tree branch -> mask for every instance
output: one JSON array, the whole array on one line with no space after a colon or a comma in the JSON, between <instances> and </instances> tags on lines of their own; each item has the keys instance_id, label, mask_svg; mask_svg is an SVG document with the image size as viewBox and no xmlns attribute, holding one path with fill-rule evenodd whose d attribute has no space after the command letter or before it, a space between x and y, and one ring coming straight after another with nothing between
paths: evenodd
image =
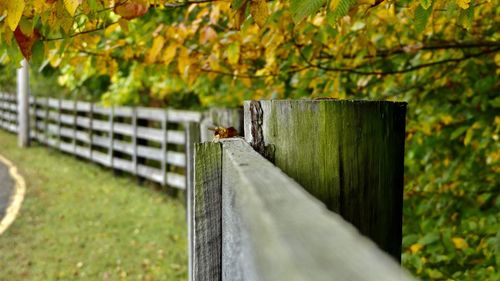
<instances>
[{"instance_id":1,"label":"tree branch","mask_svg":"<svg viewBox=\"0 0 500 281\"><path fill-rule=\"evenodd\" d=\"M356 74L361 75L380 75L384 76L387 75L400 74L415 71L424 68L438 65L443 64L453 63L457 63L473 58L478 57L499 51L500 48L493 48L495 49L488 50L481 52L469 55L465 55L460 58L446 59L417 65L404 69L399 70L379 71L364 71L355 69L347 68L339 68L323 66L319 64L314 64L309 61L305 61L309 66L327 71L340 72L344 72Z\"/></svg>"},{"instance_id":2,"label":"tree branch","mask_svg":"<svg viewBox=\"0 0 500 281\"><path fill-rule=\"evenodd\" d=\"M118 23L118 21L117 21L106 24L104 24L94 29L85 30L83 31L71 34L69 36L65 37L57 37L51 38L43 37L42 36L41 41L50 41L61 40L69 38L71 38L85 34L86 34L102 30L108 27Z\"/></svg>"},{"instance_id":3,"label":"tree branch","mask_svg":"<svg viewBox=\"0 0 500 281\"><path fill-rule=\"evenodd\" d=\"M392 49L385 49L377 50L375 55L368 55L363 58L370 58L387 57L392 55L401 54L406 54L423 50L436 50L459 49L472 49L477 48L500 47L500 42L494 41L486 41L484 42L475 42L477 43L469 42L458 43L454 42L444 42L439 44L419 45L407 45L399 47ZM334 59L335 56L328 54L322 54L318 59ZM353 59L357 57L354 55L343 55L342 57L346 59ZM298 47L302 47L302 45L297 45Z\"/></svg>"}]
</instances>

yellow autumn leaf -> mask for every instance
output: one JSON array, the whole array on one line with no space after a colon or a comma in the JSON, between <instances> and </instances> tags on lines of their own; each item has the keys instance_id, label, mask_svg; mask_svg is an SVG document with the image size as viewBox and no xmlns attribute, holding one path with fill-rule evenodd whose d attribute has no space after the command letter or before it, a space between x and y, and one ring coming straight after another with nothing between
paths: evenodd
<instances>
[{"instance_id":1,"label":"yellow autumn leaf","mask_svg":"<svg viewBox=\"0 0 500 281\"><path fill-rule=\"evenodd\" d=\"M122 18L121 17L118 21L118 23L121 28L124 32L128 32L129 30L128 21Z\"/></svg>"},{"instance_id":2,"label":"yellow autumn leaf","mask_svg":"<svg viewBox=\"0 0 500 281\"><path fill-rule=\"evenodd\" d=\"M64 0L64 5L66 9L72 17L73 15L74 17L76 10L80 4L80 1L82 0Z\"/></svg>"},{"instance_id":3,"label":"yellow autumn leaf","mask_svg":"<svg viewBox=\"0 0 500 281\"><path fill-rule=\"evenodd\" d=\"M228 47L226 51L226 55L230 64L234 64L233 65L238 63L240 56L240 43L238 42L232 42Z\"/></svg>"},{"instance_id":4,"label":"yellow autumn leaf","mask_svg":"<svg viewBox=\"0 0 500 281\"><path fill-rule=\"evenodd\" d=\"M494 58L494 60L497 66L500 67L500 54L497 53Z\"/></svg>"},{"instance_id":5,"label":"yellow autumn leaf","mask_svg":"<svg viewBox=\"0 0 500 281\"><path fill-rule=\"evenodd\" d=\"M457 5L461 8L464 9L468 9L470 5L470 0L456 0Z\"/></svg>"},{"instance_id":6,"label":"yellow autumn leaf","mask_svg":"<svg viewBox=\"0 0 500 281\"><path fill-rule=\"evenodd\" d=\"M17 27L21 19L25 5L25 4L24 0L11 0L7 2L7 16L6 20L9 27L13 32Z\"/></svg>"},{"instance_id":7,"label":"yellow autumn leaf","mask_svg":"<svg viewBox=\"0 0 500 281\"><path fill-rule=\"evenodd\" d=\"M148 52L146 59L146 63L151 64L155 62L157 57L164 46L165 40L163 36L159 35L160 36L155 37L153 41L153 44L151 48Z\"/></svg>"},{"instance_id":8,"label":"yellow autumn leaf","mask_svg":"<svg viewBox=\"0 0 500 281\"><path fill-rule=\"evenodd\" d=\"M123 56L125 60L128 60L134 57L134 53L133 49L129 46L127 46L124 51L124 52Z\"/></svg>"},{"instance_id":9,"label":"yellow autumn leaf","mask_svg":"<svg viewBox=\"0 0 500 281\"><path fill-rule=\"evenodd\" d=\"M200 39L199 37L200 44L207 44L208 42L212 42L216 40L217 38L217 34L215 30L209 26L205 26L207 27L202 28L200 34Z\"/></svg>"},{"instance_id":10,"label":"yellow autumn leaf","mask_svg":"<svg viewBox=\"0 0 500 281\"><path fill-rule=\"evenodd\" d=\"M452 241L456 249L467 249L468 247L468 243L462 238L458 237L454 237L453 236Z\"/></svg>"},{"instance_id":11,"label":"yellow autumn leaf","mask_svg":"<svg viewBox=\"0 0 500 281\"><path fill-rule=\"evenodd\" d=\"M414 244L410 246L410 250L412 253L416 253L420 251L424 246L424 245L417 243Z\"/></svg>"},{"instance_id":12,"label":"yellow autumn leaf","mask_svg":"<svg viewBox=\"0 0 500 281\"><path fill-rule=\"evenodd\" d=\"M162 57L162 60L165 65L169 65L171 61L172 61L176 54L177 48L177 44L170 44L165 50Z\"/></svg>"},{"instance_id":13,"label":"yellow autumn leaf","mask_svg":"<svg viewBox=\"0 0 500 281\"><path fill-rule=\"evenodd\" d=\"M63 30L67 33L69 33L70 32L72 28L74 23L74 19L70 17L63 17L61 20L61 26Z\"/></svg>"},{"instance_id":14,"label":"yellow autumn leaf","mask_svg":"<svg viewBox=\"0 0 500 281\"><path fill-rule=\"evenodd\" d=\"M340 0L331 0L329 3L329 10L334 11L336 9L340 2Z\"/></svg>"},{"instance_id":15,"label":"yellow autumn leaf","mask_svg":"<svg viewBox=\"0 0 500 281\"><path fill-rule=\"evenodd\" d=\"M453 121L453 117L450 115L446 115L441 117L442 122L446 125L448 125Z\"/></svg>"},{"instance_id":16,"label":"yellow autumn leaf","mask_svg":"<svg viewBox=\"0 0 500 281\"><path fill-rule=\"evenodd\" d=\"M233 13L233 25L238 31L245 20L247 18L245 17L246 13L246 9L247 5L245 4L243 4L240 8Z\"/></svg>"},{"instance_id":17,"label":"yellow autumn leaf","mask_svg":"<svg viewBox=\"0 0 500 281\"><path fill-rule=\"evenodd\" d=\"M179 55L177 61L179 74L185 79L188 77L189 65L190 67L191 62L189 58L189 53L188 49L182 46L179 49Z\"/></svg>"},{"instance_id":18,"label":"yellow autumn leaf","mask_svg":"<svg viewBox=\"0 0 500 281\"><path fill-rule=\"evenodd\" d=\"M263 27L266 21L269 16L268 6L266 0L252 0L250 4L250 13L255 21L259 27Z\"/></svg>"}]
</instances>

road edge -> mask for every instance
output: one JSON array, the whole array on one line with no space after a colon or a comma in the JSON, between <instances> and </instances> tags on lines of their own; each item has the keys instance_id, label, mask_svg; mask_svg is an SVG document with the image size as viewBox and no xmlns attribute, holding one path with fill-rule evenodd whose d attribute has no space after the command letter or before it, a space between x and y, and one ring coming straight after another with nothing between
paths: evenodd
<instances>
[{"instance_id":1,"label":"road edge","mask_svg":"<svg viewBox=\"0 0 500 281\"><path fill-rule=\"evenodd\" d=\"M12 178L14 182L14 191L10 198L10 202L6 210L6 213L4 217L0 222L0 235L2 235L15 220L19 212L26 193L26 183L23 177L19 173L17 167L10 161L2 155L0 153L0 162L7 166L9 173Z\"/></svg>"}]
</instances>

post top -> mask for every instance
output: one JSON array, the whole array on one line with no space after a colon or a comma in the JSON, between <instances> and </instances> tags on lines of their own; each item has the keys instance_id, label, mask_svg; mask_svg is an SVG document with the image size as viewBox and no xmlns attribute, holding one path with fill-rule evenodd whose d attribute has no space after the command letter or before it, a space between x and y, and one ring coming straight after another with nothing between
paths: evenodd
<instances>
[{"instance_id":1,"label":"post top","mask_svg":"<svg viewBox=\"0 0 500 281\"><path fill-rule=\"evenodd\" d=\"M293 99L295 100L287 99L270 99L258 100L258 102L273 103L298 103L296 104L305 103L336 103L357 104L392 104L402 106L406 106L407 102L403 101L399 101L377 100L372 100L350 99L346 99L324 98L319 98L315 99ZM243 103L248 103L253 102L250 100L248 100Z\"/></svg>"}]
</instances>

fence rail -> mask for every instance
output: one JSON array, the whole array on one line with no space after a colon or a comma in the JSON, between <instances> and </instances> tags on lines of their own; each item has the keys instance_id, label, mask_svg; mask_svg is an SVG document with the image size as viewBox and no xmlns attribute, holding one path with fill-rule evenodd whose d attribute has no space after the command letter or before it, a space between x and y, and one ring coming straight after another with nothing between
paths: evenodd
<instances>
[{"instance_id":1,"label":"fence rail","mask_svg":"<svg viewBox=\"0 0 500 281\"><path fill-rule=\"evenodd\" d=\"M221 281L314 280L355 280L359 281L378 280L411 281L415 279L402 270L397 262L377 247L375 243L363 236L349 223L336 214L327 210L324 204L306 192L300 185L255 151L243 139L227 139L217 143L206 143L197 145L195 157L195 187L193 197L193 222L194 232L192 249L193 261L193 280L202 281L217 280Z\"/></svg>"},{"instance_id":2,"label":"fence rail","mask_svg":"<svg viewBox=\"0 0 500 281\"><path fill-rule=\"evenodd\" d=\"M104 107L94 103L50 98L40 98L30 97L30 138L65 152L90 160L99 164L139 176L161 184L181 189L186 189L186 154L185 150L186 144L185 127L188 122L199 122L203 114L199 112L181 110L140 107ZM16 96L2 93L0 97L0 126L12 132L17 132L17 115Z\"/></svg>"},{"instance_id":3,"label":"fence rail","mask_svg":"<svg viewBox=\"0 0 500 281\"><path fill-rule=\"evenodd\" d=\"M17 100L15 95L8 94L4 93L0 93L0 127L13 133L17 132Z\"/></svg>"}]
</instances>

